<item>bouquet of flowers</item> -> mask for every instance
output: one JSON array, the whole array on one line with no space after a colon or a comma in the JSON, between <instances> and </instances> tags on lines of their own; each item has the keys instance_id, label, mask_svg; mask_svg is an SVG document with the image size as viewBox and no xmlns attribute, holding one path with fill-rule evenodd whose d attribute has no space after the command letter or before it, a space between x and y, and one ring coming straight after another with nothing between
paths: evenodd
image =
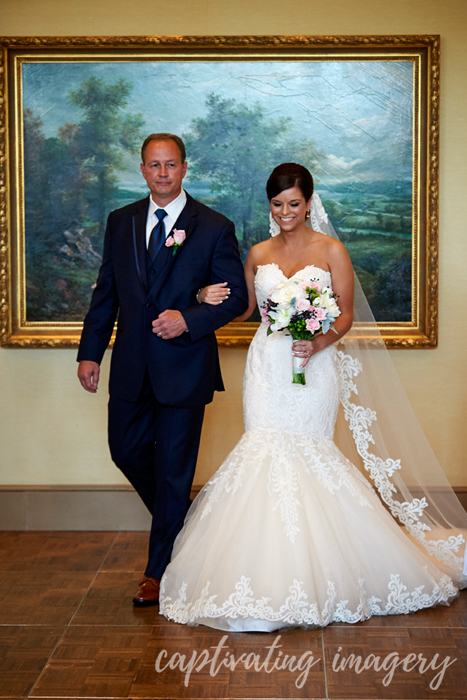
<instances>
[{"instance_id":1,"label":"bouquet of flowers","mask_svg":"<svg viewBox=\"0 0 467 700\"><path fill-rule=\"evenodd\" d=\"M268 335L275 331L287 330L294 340L311 340L319 333L326 333L331 329L336 332L332 324L340 314L335 295L326 287L322 288L318 281L307 282L297 278L293 278L285 282L280 282L272 290L263 305L262 312L263 321L268 325ZM293 356L293 378L291 382L306 385L305 368L299 367L304 359Z\"/></svg>"}]
</instances>

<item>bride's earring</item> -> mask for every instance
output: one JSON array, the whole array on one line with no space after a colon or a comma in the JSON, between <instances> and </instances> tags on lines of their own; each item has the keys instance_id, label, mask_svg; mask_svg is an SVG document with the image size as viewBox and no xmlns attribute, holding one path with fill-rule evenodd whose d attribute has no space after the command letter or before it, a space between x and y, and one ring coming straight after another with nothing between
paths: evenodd
<instances>
[{"instance_id":1,"label":"bride's earring","mask_svg":"<svg viewBox=\"0 0 467 700\"><path fill-rule=\"evenodd\" d=\"M305 218L306 219L310 218L311 210L312 209L310 209L306 211Z\"/></svg>"}]
</instances>

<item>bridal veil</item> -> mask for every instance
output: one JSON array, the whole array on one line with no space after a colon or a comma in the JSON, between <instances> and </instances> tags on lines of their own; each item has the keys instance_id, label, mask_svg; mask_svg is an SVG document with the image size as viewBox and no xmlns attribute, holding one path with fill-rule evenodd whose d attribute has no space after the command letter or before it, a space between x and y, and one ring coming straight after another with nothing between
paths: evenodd
<instances>
[{"instance_id":1,"label":"bridal veil","mask_svg":"<svg viewBox=\"0 0 467 700\"><path fill-rule=\"evenodd\" d=\"M383 503L416 544L423 548L436 566L449 575L459 588L467 587L467 569L464 565L465 544L467 537L467 515L453 491L436 458L406 396L359 281L355 274L354 322L352 328L337 344L337 358L340 381L340 407L334 439L339 448L367 477L378 492ZM313 193L309 227L335 238L339 238L328 218L318 194ZM270 218L270 234L279 233L277 224Z\"/></svg>"}]
</instances>

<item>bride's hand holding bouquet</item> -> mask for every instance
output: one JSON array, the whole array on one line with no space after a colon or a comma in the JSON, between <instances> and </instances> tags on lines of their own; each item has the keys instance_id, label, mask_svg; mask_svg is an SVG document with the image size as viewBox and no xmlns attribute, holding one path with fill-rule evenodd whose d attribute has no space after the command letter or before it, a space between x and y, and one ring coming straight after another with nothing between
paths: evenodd
<instances>
[{"instance_id":1,"label":"bride's hand holding bouquet","mask_svg":"<svg viewBox=\"0 0 467 700\"><path fill-rule=\"evenodd\" d=\"M306 383L304 370L315 347L315 337L320 334L325 334L331 329L336 333L333 323L341 313L336 301L336 296L328 287L323 287L316 281L307 281L295 277L285 282L280 282L274 288L263 305L262 312L263 320L268 327L268 335L274 332L286 331L296 341L293 345L293 369L292 382L304 385Z\"/></svg>"}]
</instances>

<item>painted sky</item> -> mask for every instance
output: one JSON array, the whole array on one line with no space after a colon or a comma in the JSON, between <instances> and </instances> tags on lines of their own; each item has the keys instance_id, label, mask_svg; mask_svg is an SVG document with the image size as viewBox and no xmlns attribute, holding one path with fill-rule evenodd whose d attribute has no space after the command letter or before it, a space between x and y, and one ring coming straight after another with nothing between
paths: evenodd
<instances>
[{"instance_id":1,"label":"painted sky","mask_svg":"<svg viewBox=\"0 0 467 700\"><path fill-rule=\"evenodd\" d=\"M205 100L210 93L250 105L260 103L269 118L292 117L297 141L302 137L311 138L328 155L319 179L333 181L389 179L410 180L412 175L413 65L410 61L199 61L182 61L166 62L32 62L23 64L23 105L32 109L43 120L45 136L56 136L58 128L67 122L79 123L82 111L68 102L68 93L78 89L83 80L95 76L113 84L121 77L134 83L128 110L143 114L147 132L169 131L182 135L190 130L191 119L206 115ZM133 188L144 187L139 170L139 156L127 158L127 170L119 174L122 185Z\"/></svg>"}]
</instances>

